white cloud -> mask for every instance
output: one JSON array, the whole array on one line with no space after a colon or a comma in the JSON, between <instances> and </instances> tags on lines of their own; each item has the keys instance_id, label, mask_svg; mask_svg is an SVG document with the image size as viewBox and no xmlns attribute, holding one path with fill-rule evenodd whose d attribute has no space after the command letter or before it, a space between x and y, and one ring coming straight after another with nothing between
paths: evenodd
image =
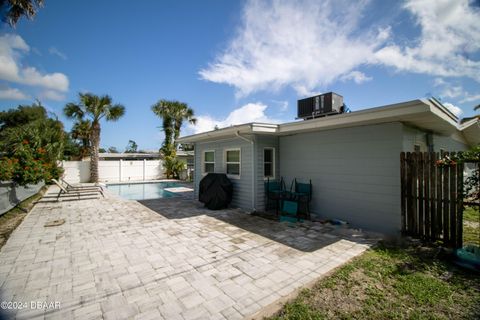
<instances>
[{"instance_id":1,"label":"white cloud","mask_svg":"<svg viewBox=\"0 0 480 320\"><path fill-rule=\"evenodd\" d=\"M264 104L258 102L256 103L249 103L232 111L225 119L217 119L208 115L204 115L196 116L197 120L196 125L187 124L188 131L195 133L199 133L214 130L215 127L222 128L235 125L253 122L268 123L277 123L281 121L274 119L268 117L265 112L268 107Z\"/></svg>"},{"instance_id":2,"label":"white cloud","mask_svg":"<svg viewBox=\"0 0 480 320\"><path fill-rule=\"evenodd\" d=\"M435 78L434 81L434 85L435 87L447 85L447 81L446 83L442 78Z\"/></svg>"},{"instance_id":3,"label":"white cloud","mask_svg":"<svg viewBox=\"0 0 480 320\"><path fill-rule=\"evenodd\" d=\"M359 84L372 80L372 77L369 77L364 74L364 73L357 71L353 71L341 77L341 79L345 81L352 80L356 83Z\"/></svg>"},{"instance_id":4,"label":"white cloud","mask_svg":"<svg viewBox=\"0 0 480 320\"><path fill-rule=\"evenodd\" d=\"M421 35L412 46L401 47L395 43L381 49L375 53L376 63L381 63L396 68L397 70L449 77L469 77L480 82L480 61L469 58L480 50L480 11L469 7L469 0L407 0L404 6L414 17L420 29Z\"/></svg>"},{"instance_id":5,"label":"white cloud","mask_svg":"<svg viewBox=\"0 0 480 320\"><path fill-rule=\"evenodd\" d=\"M457 106L451 103L447 102L443 102L442 104L446 107L454 114L458 117L463 113L463 110Z\"/></svg>"},{"instance_id":6,"label":"white cloud","mask_svg":"<svg viewBox=\"0 0 480 320\"><path fill-rule=\"evenodd\" d=\"M53 46L49 48L49 53L53 55L55 55L59 57L64 60L67 60L67 58L66 54L62 52L58 49L55 47Z\"/></svg>"},{"instance_id":7,"label":"white cloud","mask_svg":"<svg viewBox=\"0 0 480 320\"><path fill-rule=\"evenodd\" d=\"M441 94L442 97L452 98L456 98L465 94L465 92L461 86L453 86L444 88Z\"/></svg>"},{"instance_id":8,"label":"white cloud","mask_svg":"<svg viewBox=\"0 0 480 320\"><path fill-rule=\"evenodd\" d=\"M480 100L480 94L472 94L465 90L464 90L462 86L457 85L453 85L446 81L441 78L435 78L434 81L434 86L439 87L442 91L438 94L442 98L453 98L460 99L458 103L466 103L475 101Z\"/></svg>"},{"instance_id":9,"label":"white cloud","mask_svg":"<svg viewBox=\"0 0 480 320\"><path fill-rule=\"evenodd\" d=\"M470 95L460 101L460 103L466 103L470 102L479 101L480 99L480 94L475 94L477 95Z\"/></svg>"},{"instance_id":10,"label":"white cloud","mask_svg":"<svg viewBox=\"0 0 480 320\"><path fill-rule=\"evenodd\" d=\"M48 100L59 101L63 101L67 98L66 97L65 95L53 90L45 90L40 94L40 98L43 99Z\"/></svg>"},{"instance_id":11,"label":"white cloud","mask_svg":"<svg viewBox=\"0 0 480 320\"><path fill-rule=\"evenodd\" d=\"M340 77L349 74L360 65L367 62L376 50L388 38L389 30L376 28L371 32L357 34L358 25L361 14L368 1L353 2L349 1L272 1L268 2L250 1L245 6L242 17L242 25L225 50L206 68L199 71L201 78L218 83L223 83L236 87L238 97L262 90L277 90L286 86L292 86L301 96L310 93L315 89L330 84Z\"/></svg>"},{"instance_id":12,"label":"white cloud","mask_svg":"<svg viewBox=\"0 0 480 320\"><path fill-rule=\"evenodd\" d=\"M19 90L20 89L14 88L0 88L0 99L9 100L24 100L29 99L29 96Z\"/></svg>"},{"instance_id":13,"label":"white cloud","mask_svg":"<svg viewBox=\"0 0 480 320\"><path fill-rule=\"evenodd\" d=\"M5 80L11 82L24 84L46 88L63 92L68 91L69 82L67 76L61 73L55 72L57 73L44 74L40 72L34 67L28 66L24 66L20 63L20 59L24 54L29 52L30 48L20 36L11 34L7 34L0 36L0 80Z\"/></svg>"},{"instance_id":14,"label":"white cloud","mask_svg":"<svg viewBox=\"0 0 480 320\"><path fill-rule=\"evenodd\" d=\"M480 63L477 59L480 49L480 10L472 8L469 0L406 0L403 8L415 19L420 35L407 43L395 43L391 27L380 26L367 10L370 1L366 0L357 2L328 0L324 1L305 0L293 1L282 0L260 1L253 0L246 3L242 15L242 22L235 35L224 50L207 67L198 71L203 80L231 85L235 88L237 96L244 96L259 91L275 91L287 86L294 88L300 96L308 95L319 91L337 80L352 80L358 84L372 79L357 69L364 65L377 65L391 67L399 71L411 72L444 77L469 77L480 82ZM446 93L449 97L459 92Z\"/></svg>"}]
</instances>

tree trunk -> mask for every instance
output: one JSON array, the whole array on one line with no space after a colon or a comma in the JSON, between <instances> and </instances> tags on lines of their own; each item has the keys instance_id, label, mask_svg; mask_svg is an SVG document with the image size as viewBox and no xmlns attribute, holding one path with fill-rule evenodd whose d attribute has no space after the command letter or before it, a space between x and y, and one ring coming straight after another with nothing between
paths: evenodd
<instances>
[{"instance_id":1,"label":"tree trunk","mask_svg":"<svg viewBox=\"0 0 480 320\"><path fill-rule=\"evenodd\" d=\"M100 132L100 124L98 123L93 123L92 126L91 140L90 159L90 182L97 183L98 181L98 168L99 154Z\"/></svg>"}]
</instances>

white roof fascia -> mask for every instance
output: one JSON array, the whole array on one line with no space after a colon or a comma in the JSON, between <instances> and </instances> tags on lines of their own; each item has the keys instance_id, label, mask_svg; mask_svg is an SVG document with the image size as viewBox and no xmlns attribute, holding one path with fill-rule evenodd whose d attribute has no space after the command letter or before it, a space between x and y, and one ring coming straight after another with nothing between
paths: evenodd
<instances>
[{"instance_id":1,"label":"white roof fascia","mask_svg":"<svg viewBox=\"0 0 480 320\"><path fill-rule=\"evenodd\" d=\"M367 109L359 111L330 116L298 122L289 123L280 125L280 134L287 134L301 131L316 130L322 130L370 124L377 123L398 121L402 121L402 117L421 113L425 113L429 111L429 106L425 104L420 100L416 100L408 102L380 107Z\"/></svg>"},{"instance_id":2,"label":"white roof fascia","mask_svg":"<svg viewBox=\"0 0 480 320\"><path fill-rule=\"evenodd\" d=\"M279 125L275 124L255 123L253 123L252 122L251 127L253 133L277 133L279 128Z\"/></svg>"},{"instance_id":3,"label":"white roof fascia","mask_svg":"<svg viewBox=\"0 0 480 320\"><path fill-rule=\"evenodd\" d=\"M252 129L250 124L240 124L242 125L237 125L225 128L220 129L192 135L181 137L176 142L183 143L190 143L199 141L213 139L211 138L217 139L229 136L235 136L235 132L246 133L251 133Z\"/></svg>"},{"instance_id":4,"label":"white roof fascia","mask_svg":"<svg viewBox=\"0 0 480 320\"><path fill-rule=\"evenodd\" d=\"M458 129L459 127L459 122L457 117L445 107L436 100L434 99L422 99L421 101L426 104L430 106L430 111L444 120L448 122L453 126Z\"/></svg>"},{"instance_id":5,"label":"white roof fascia","mask_svg":"<svg viewBox=\"0 0 480 320\"><path fill-rule=\"evenodd\" d=\"M469 144L473 146L478 145L480 144L480 119L475 118L466 122L460 126L460 129L463 135Z\"/></svg>"}]
</instances>

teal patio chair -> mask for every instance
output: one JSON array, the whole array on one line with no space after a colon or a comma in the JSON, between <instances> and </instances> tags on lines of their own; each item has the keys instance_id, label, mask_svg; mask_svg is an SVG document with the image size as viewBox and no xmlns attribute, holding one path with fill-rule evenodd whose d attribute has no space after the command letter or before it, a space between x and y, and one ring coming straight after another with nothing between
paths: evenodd
<instances>
[{"instance_id":1,"label":"teal patio chair","mask_svg":"<svg viewBox=\"0 0 480 320\"><path fill-rule=\"evenodd\" d=\"M282 206L280 214L280 221L295 222L302 221L298 214L298 202L290 200L285 200L282 202Z\"/></svg>"},{"instance_id":2,"label":"teal patio chair","mask_svg":"<svg viewBox=\"0 0 480 320\"><path fill-rule=\"evenodd\" d=\"M296 201L299 205L299 214L305 215L307 219L311 220L310 213L310 203L312 199L312 183L310 179L308 183L304 183L298 182L295 177L293 184L293 191L290 192L290 199Z\"/></svg>"},{"instance_id":3,"label":"teal patio chair","mask_svg":"<svg viewBox=\"0 0 480 320\"><path fill-rule=\"evenodd\" d=\"M276 215L278 218L278 212L280 205L280 204L284 197L285 187L284 181L282 177L280 180L281 181L277 181L268 179L265 183L265 184L266 210L270 209L270 203L274 202Z\"/></svg>"}]
</instances>

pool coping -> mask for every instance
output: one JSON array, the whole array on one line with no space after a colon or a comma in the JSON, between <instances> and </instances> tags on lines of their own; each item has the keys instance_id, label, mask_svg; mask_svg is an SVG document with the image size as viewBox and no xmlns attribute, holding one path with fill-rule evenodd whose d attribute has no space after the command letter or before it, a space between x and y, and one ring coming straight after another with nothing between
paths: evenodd
<instances>
[{"instance_id":1,"label":"pool coping","mask_svg":"<svg viewBox=\"0 0 480 320\"><path fill-rule=\"evenodd\" d=\"M111 185L135 184L143 184L150 183L169 182L175 182L189 184L194 182L182 181L184 180L170 179L161 179L159 180L142 180L126 181L106 182L102 182L100 183L106 186Z\"/></svg>"},{"instance_id":2,"label":"pool coping","mask_svg":"<svg viewBox=\"0 0 480 320\"><path fill-rule=\"evenodd\" d=\"M190 187L192 191L186 192L176 192L165 190L174 196L164 198L183 198L185 199L190 197L186 194L193 192L193 186L193 182L186 181L173 179L162 179L160 180L147 180L125 181L113 183L100 183L103 187L102 189L107 192L109 197L112 197L126 201L140 201L149 200L164 199L162 198L140 199L130 199L124 198L120 195L114 193L108 189L108 186L120 185L139 184L150 184L162 182L175 182L179 183L179 186Z\"/></svg>"}]
</instances>

